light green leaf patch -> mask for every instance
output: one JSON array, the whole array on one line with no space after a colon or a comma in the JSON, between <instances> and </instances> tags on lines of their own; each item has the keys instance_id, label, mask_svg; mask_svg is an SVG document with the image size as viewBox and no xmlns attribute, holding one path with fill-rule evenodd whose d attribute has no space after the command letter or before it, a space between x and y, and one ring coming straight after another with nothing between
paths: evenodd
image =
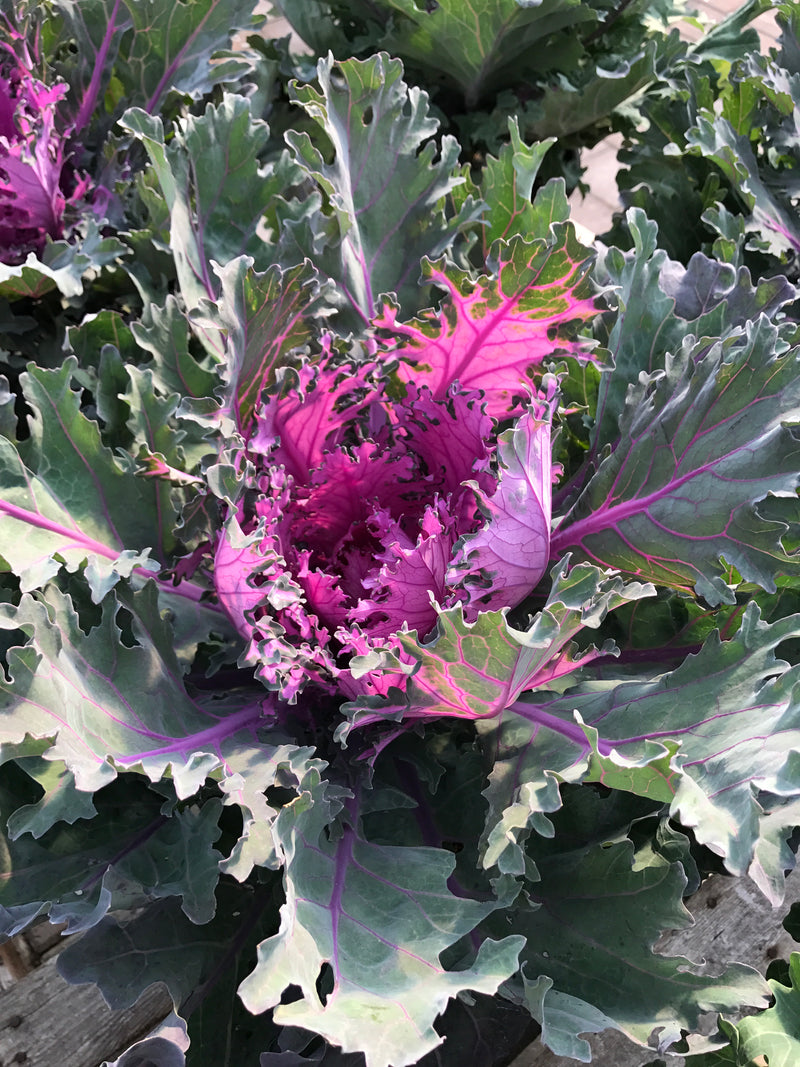
<instances>
[{"instance_id":1,"label":"light green leaf patch","mask_svg":"<svg viewBox=\"0 0 800 1067\"><path fill-rule=\"evenodd\" d=\"M23 591L36 588L57 573L62 564L72 571L88 560L87 577L98 602L120 577L130 575L135 567L153 567L146 558L148 548L156 548L158 495L154 487L127 470L102 442L98 425L86 417L80 409L80 394L71 387L76 360L70 356L57 371L30 366L22 378L26 401L34 411L28 422L30 437L15 443L4 437L0 438L0 554L20 579Z\"/></svg>"}]
</instances>

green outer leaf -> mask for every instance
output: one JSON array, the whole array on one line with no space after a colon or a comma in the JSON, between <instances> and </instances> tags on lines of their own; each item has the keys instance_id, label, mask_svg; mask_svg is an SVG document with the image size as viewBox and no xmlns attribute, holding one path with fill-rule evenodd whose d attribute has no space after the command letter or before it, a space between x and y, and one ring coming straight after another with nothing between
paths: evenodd
<instances>
[{"instance_id":1,"label":"green outer leaf","mask_svg":"<svg viewBox=\"0 0 800 1067\"><path fill-rule=\"evenodd\" d=\"M174 428L174 416L179 399L175 394L165 398L155 392L153 370L129 366L125 368L128 379L128 386L124 395L130 410L127 426L133 436L135 449L139 458L155 455L176 471L181 471L185 464L180 444L186 438L186 431ZM155 480L151 490L155 503L155 519L151 535L155 540L158 559L168 560L174 552L177 544L175 534L182 503L180 495L166 480Z\"/></svg>"},{"instance_id":2,"label":"green outer leaf","mask_svg":"<svg viewBox=\"0 0 800 1067\"><path fill-rule=\"evenodd\" d=\"M125 6L132 25L132 35L123 39L123 47L114 68L114 74L121 82L129 101L153 113L159 108L170 90L199 97L231 74L230 69L210 62L213 53L228 47L236 31L248 28L252 22L253 0L184 0L178 5L166 5L157 0L126 0Z\"/></svg>"},{"instance_id":3,"label":"green outer leaf","mask_svg":"<svg viewBox=\"0 0 800 1067\"><path fill-rule=\"evenodd\" d=\"M606 344L614 359L614 367L601 376L593 436L594 453L598 455L605 444L615 445L619 436L619 421L624 412L628 389L637 382L640 374L664 370L667 354L676 352L689 333L696 337L723 337L763 313L778 317L781 307L795 299L795 289L781 276L760 280L753 286L749 272L695 253L687 267L669 259L659 244L658 226L636 207L626 213L627 230L634 246L627 254L614 247L600 254L595 271L597 281L617 288L617 310Z\"/></svg>"},{"instance_id":4,"label":"green outer leaf","mask_svg":"<svg viewBox=\"0 0 800 1067\"><path fill-rule=\"evenodd\" d=\"M156 903L135 918L119 923L109 917L67 946L58 959L58 971L71 983L95 982L106 1000L116 1011L131 1006L153 982L165 982L179 1015L188 1020L189 1047L185 1063L197 1067L240 1067L261 1062L260 1056L266 1049L274 1047L279 1031L267 1013L257 1018L247 1012L237 994L237 986L255 963L255 944L276 929L280 880L272 875L265 884L240 886L221 880L216 893L218 904L215 917L202 927L188 921L173 899ZM161 1066L163 1047L147 1049ZM184 1062L182 1054L175 1064Z\"/></svg>"},{"instance_id":5,"label":"green outer leaf","mask_svg":"<svg viewBox=\"0 0 800 1067\"><path fill-rule=\"evenodd\" d=\"M628 387L636 382L641 372L651 373L663 367L666 352L670 350L673 339L674 300L663 289L660 283L661 272L668 259L666 252L658 247L658 227L638 209L631 209L626 213L627 226L634 243L633 251L626 255L614 248L601 257L598 264L601 277L605 274L618 290L618 308L608 341L608 347L614 357L614 368L601 377L595 419L594 437L598 447L617 441L619 431L619 420L624 411ZM668 330L670 336L662 341L662 334Z\"/></svg>"},{"instance_id":6,"label":"green outer leaf","mask_svg":"<svg viewBox=\"0 0 800 1067\"><path fill-rule=\"evenodd\" d=\"M543 978L528 993L537 995L536 1008L542 1015L557 1047L563 1049L584 1029L596 1030L604 1021L601 1016L643 1046L656 1028L660 1052L681 1038L681 1029L695 1030L704 1011L763 1005L769 992L761 974L749 967L735 963L718 976L699 976L684 957L665 958L652 950L663 930L685 928L692 920L681 899L686 880L680 863L669 863L646 847L635 850L630 840L621 841L560 852L557 845L537 862L542 878L528 888L533 907L498 913L487 921L487 927L523 932L527 946L522 955L522 966L530 979L543 975L554 983L542 998Z\"/></svg>"},{"instance_id":7,"label":"green outer leaf","mask_svg":"<svg viewBox=\"0 0 800 1067\"><path fill-rule=\"evenodd\" d=\"M652 680L620 680L584 673L585 682L560 696L537 694L507 710L492 741L497 755L487 794L492 809L487 824L487 850L484 862L512 872L521 869L518 848L509 842L530 824L542 826L542 813L560 808L558 782L596 780L655 799L670 801L670 810L683 826L691 827L697 840L722 857L731 873L743 874L752 866L761 887L778 903L783 892L768 856L772 882L759 869L765 854L757 850L762 833L777 837L763 818L760 792L792 801L800 795L796 770L800 760L800 666L791 667L775 657L775 648L800 632L800 616L791 616L771 624L762 623L756 603L749 604L737 634L723 642L714 632L696 655L689 655L677 669Z\"/></svg>"},{"instance_id":8,"label":"green outer leaf","mask_svg":"<svg viewBox=\"0 0 800 1067\"><path fill-rule=\"evenodd\" d=\"M221 853L212 847L222 833L218 824L222 803L215 797L202 804L175 811L152 836L146 846L136 850L119 864L125 876L139 882L150 898L181 896L182 910L193 923L204 924L213 918L216 908L214 891L219 879Z\"/></svg>"},{"instance_id":9,"label":"green outer leaf","mask_svg":"<svg viewBox=\"0 0 800 1067\"><path fill-rule=\"evenodd\" d=\"M30 436L15 447L8 439L0 437L0 551L20 578L23 590L33 589L57 573L61 560L71 571L89 559L88 577L98 601L117 579L146 563L142 551L152 546L158 528L156 487L132 476L102 443L98 426L80 411L80 395L70 387L77 361L71 356L56 371L31 366L22 377L25 399L35 412L29 419Z\"/></svg>"},{"instance_id":10,"label":"green outer leaf","mask_svg":"<svg viewBox=\"0 0 800 1067\"><path fill-rule=\"evenodd\" d=\"M475 187L486 205L482 239L485 259L489 249L497 238L507 240L517 234L530 238L547 237L550 225L543 227L532 203L533 186L543 158L556 141L553 137L527 146L520 136L518 121L513 115L508 121L510 143L502 147L498 157L488 155L481 174L480 186ZM551 221L565 221L569 216L568 204L564 217L555 216Z\"/></svg>"},{"instance_id":11,"label":"green outer leaf","mask_svg":"<svg viewBox=\"0 0 800 1067\"><path fill-rule=\"evenodd\" d=\"M321 90L295 84L293 96L325 133L335 152L329 164L306 132L289 131L286 136L300 166L321 185L333 214L317 233L308 221L286 222L286 242L290 237L323 275L333 280L355 328L362 327L375 313L379 295L392 292L413 311L420 305L417 279L422 256L437 256L447 249L462 226L476 217L479 209L467 200L453 219L445 219L444 199L450 190L463 181L458 172L458 143L446 135L437 146L433 139L438 123L428 113L428 95L403 83L401 62L381 53L363 61L349 60L336 64L332 55L318 61L317 75Z\"/></svg>"},{"instance_id":12,"label":"green outer leaf","mask_svg":"<svg viewBox=\"0 0 800 1067\"><path fill-rule=\"evenodd\" d=\"M224 881L216 888L219 905L209 923L199 926L183 915L174 900L159 901L142 914L122 923L110 917L105 918L78 942L73 942L59 955L58 970L71 983L95 982L111 1008L119 1010L132 1006L147 987L160 980L166 984L176 1006L201 993L203 984L226 957L240 954L253 955L253 943L235 945L236 934L254 925L253 936L261 925L262 935L275 926L271 887L238 886Z\"/></svg>"},{"instance_id":13,"label":"green outer leaf","mask_svg":"<svg viewBox=\"0 0 800 1067\"><path fill-rule=\"evenodd\" d=\"M129 408L119 396L127 388L128 382L125 366L142 364L145 355L137 343L123 315L116 310L104 309L95 315L86 317L79 325L68 327L65 347L77 360L75 379L93 394L96 410L102 421L102 436L105 441L123 444L129 442L125 424L129 414Z\"/></svg>"},{"instance_id":14,"label":"green outer leaf","mask_svg":"<svg viewBox=\"0 0 800 1067\"><path fill-rule=\"evenodd\" d=\"M551 60L543 40L549 35L568 28L575 36L582 35L598 20L592 5L575 0L541 0L535 3L519 3L515 0L439 0L436 6L425 9L413 0L386 0L381 6L404 16L393 20L392 29L381 41L381 46L407 60L458 84L468 107L474 107L483 95L505 84L522 70L529 76L532 71L548 69Z\"/></svg>"},{"instance_id":15,"label":"green outer leaf","mask_svg":"<svg viewBox=\"0 0 800 1067\"><path fill-rule=\"evenodd\" d=\"M17 430L17 417L15 411L15 402L16 398L9 388L8 378L0 374L0 437L15 439Z\"/></svg>"},{"instance_id":16,"label":"green outer leaf","mask_svg":"<svg viewBox=\"0 0 800 1067\"><path fill-rule=\"evenodd\" d=\"M171 819L163 815L165 786L159 795L145 788L139 779L128 775L94 797L96 815L86 810L70 824L61 819L35 840L26 832L4 843L3 874L0 880L0 928L5 936L21 930L36 914L49 912L52 923L67 921L71 932L93 926L111 908L137 907L149 900L168 897L180 898L184 914L194 922L207 922L215 912L214 890L219 877L219 853L211 846L219 835L218 818L222 803L216 799L172 813ZM13 822L14 810L25 811L24 801L36 796L34 784L10 764L3 771L4 786L0 794L3 821Z\"/></svg>"},{"instance_id":17,"label":"green outer leaf","mask_svg":"<svg viewBox=\"0 0 800 1067\"><path fill-rule=\"evenodd\" d=\"M146 307L142 322L132 322L130 329L133 337L140 347L151 354L153 362L153 372L160 388L166 393L178 393L181 397L212 397L219 386L219 379L216 372L203 366L191 353L189 348L190 334L188 320L174 296L168 296L163 308L151 303Z\"/></svg>"},{"instance_id":18,"label":"green outer leaf","mask_svg":"<svg viewBox=\"0 0 800 1067\"><path fill-rule=\"evenodd\" d=\"M308 342L316 333L315 315L322 311L321 302L328 294L328 286L320 287L318 273L309 261L284 270L274 264L261 274L252 269L252 260L242 256L217 269L221 290L220 300L213 305L204 302L202 312L194 316L195 322L226 332L225 356L220 369L225 383L221 391L224 398L223 411L233 417L240 427L247 429L264 389L275 382L277 369L290 364L292 351Z\"/></svg>"},{"instance_id":19,"label":"green outer leaf","mask_svg":"<svg viewBox=\"0 0 800 1067\"><path fill-rule=\"evenodd\" d=\"M690 48L691 53L696 56L720 58L733 62L744 54L759 51L760 41L756 28L747 29L748 24L760 15L772 9L771 0L747 0L714 26Z\"/></svg>"},{"instance_id":20,"label":"green outer leaf","mask_svg":"<svg viewBox=\"0 0 800 1067\"><path fill-rule=\"evenodd\" d=\"M98 815L93 820L79 819L72 826L60 820L38 840L27 834L4 841L0 869L0 934L10 937L21 931L37 917L56 906L72 929L97 922L112 902L112 893L100 883L112 863L132 842L160 824L159 809L163 798L128 789L111 796L107 794L97 798ZM36 802L40 791L27 776L22 776L15 766L6 764L3 768L0 787L0 815L3 825L16 810L23 810ZM114 898L117 906L134 906L142 901L141 888L124 884L117 878ZM115 811L110 806L121 799L123 803Z\"/></svg>"},{"instance_id":21,"label":"green outer leaf","mask_svg":"<svg viewBox=\"0 0 800 1067\"><path fill-rule=\"evenodd\" d=\"M689 1057L685 1060L687 1067L741 1067L734 1050L730 1045L723 1048L699 1055ZM720 1028L727 1036L727 1025L723 1019L720 1024ZM656 1061L650 1067L661 1067L664 1061Z\"/></svg>"},{"instance_id":22,"label":"green outer leaf","mask_svg":"<svg viewBox=\"0 0 800 1067\"><path fill-rule=\"evenodd\" d=\"M37 600L26 593L18 608L0 603L0 629L21 630L30 636L26 647L10 649L7 658L12 680L0 679L0 743L12 746L30 746L30 739L54 739L46 758L62 760L75 776L77 788L92 792L117 776L113 765L140 768L155 782L170 768L180 797L190 796L213 770L223 764L235 773L237 751L248 752L262 715L263 696L248 693L226 708L223 701L206 709L187 695L173 645L170 626L160 615L155 585L151 583L135 594L121 588L103 600L100 622L86 635L69 598L51 585ZM133 615L136 645L123 645L116 617L121 604ZM264 751L265 763L280 750L268 747ZM25 748L11 754L29 755Z\"/></svg>"},{"instance_id":23,"label":"green outer leaf","mask_svg":"<svg viewBox=\"0 0 800 1067\"><path fill-rule=\"evenodd\" d=\"M201 116L187 116L179 122L170 143L166 144L162 119L137 108L130 108L119 122L143 143L155 171L170 218L170 243L182 295L190 312L204 301L218 297L219 283L212 270L212 261L224 265L242 254L256 258L259 267L268 266L275 248L257 233L258 224L275 198L284 192L287 182L300 182L303 173L297 168L287 175L285 163L279 173L272 167L261 167L259 157L270 134L266 123L252 118L248 99L225 92L218 106L209 104ZM199 335L212 356L221 354L221 339L215 331Z\"/></svg>"},{"instance_id":24,"label":"green outer leaf","mask_svg":"<svg viewBox=\"0 0 800 1067\"><path fill-rule=\"evenodd\" d=\"M16 760L17 765L44 790L44 795L37 802L17 808L7 819L7 831L9 839L13 841L26 833L37 839L41 837L57 823L63 821L71 824L80 819L89 819L97 814L91 794L79 791L75 785L74 775L59 761L46 761L37 756L29 756Z\"/></svg>"},{"instance_id":25,"label":"green outer leaf","mask_svg":"<svg viewBox=\"0 0 800 1067\"><path fill-rule=\"evenodd\" d=\"M190 204L189 184L190 180L189 163L185 155L180 152L180 144L170 153L165 143L163 123L159 116L152 116L138 108L132 108L119 120L119 124L133 134L143 143L155 171L170 217L170 245L182 296L189 309L196 307L203 298L214 295L208 284L209 269L199 235L195 231L195 222ZM220 354L220 339L213 335L203 340L213 353Z\"/></svg>"},{"instance_id":26,"label":"green outer leaf","mask_svg":"<svg viewBox=\"0 0 800 1067\"><path fill-rule=\"evenodd\" d=\"M768 983L775 1000L774 1005L761 1013L744 1019L735 1025L728 1023L725 1031L730 1034L733 1055L728 1062L738 1065L748 1065L758 1057L765 1057L770 1067L795 1067L800 1056L800 953L792 953L789 962L791 988L772 980ZM686 1061L694 1067L703 1067L708 1061L704 1058L692 1058Z\"/></svg>"},{"instance_id":27,"label":"green outer leaf","mask_svg":"<svg viewBox=\"0 0 800 1067\"><path fill-rule=\"evenodd\" d=\"M780 539L789 529L783 522L763 518L756 504L769 494L790 497L800 481L800 443L786 424L800 419L799 346L787 351L776 330L763 315L757 323L747 323L743 332L716 343L687 341L680 353L667 360L666 369L630 389L615 451L602 460L600 467L550 542L554 559L569 549L592 561L673 588L696 592L712 605L734 602L734 593L725 578L730 564L744 578L773 593L778 574L800 575L800 560L784 550Z\"/></svg>"},{"instance_id":28,"label":"green outer leaf","mask_svg":"<svg viewBox=\"0 0 800 1067\"><path fill-rule=\"evenodd\" d=\"M630 98L640 92L657 79L659 71L676 62L686 49L685 44L674 31L670 38L649 39L643 50L633 55L627 54L615 71L603 70L595 63L592 78L582 78L577 86L550 85L542 98L520 107L520 120L525 136L540 139L552 137L562 138L599 124Z\"/></svg>"},{"instance_id":29,"label":"green outer leaf","mask_svg":"<svg viewBox=\"0 0 800 1067\"><path fill-rule=\"evenodd\" d=\"M587 1041L577 1035L599 1033L609 1029L619 1029L615 1021L583 1000L553 989L553 979L543 975L531 982L523 972L525 1003L533 1016L542 1027L541 1042L559 1056L565 1056L581 1062L591 1062L591 1047Z\"/></svg>"},{"instance_id":30,"label":"green outer leaf","mask_svg":"<svg viewBox=\"0 0 800 1067\"><path fill-rule=\"evenodd\" d=\"M248 746L240 746L226 768L228 772L219 784L227 805L236 804L240 808L243 821L242 832L230 855L220 863L221 870L242 882L249 876L254 867L265 868L277 868L283 862L282 851L274 830L273 823L279 812L267 801L266 791L274 785L300 791L302 783L311 772L319 776L325 765L322 761L314 758L314 749L286 744L273 747L261 743Z\"/></svg>"},{"instance_id":31,"label":"green outer leaf","mask_svg":"<svg viewBox=\"0 0 800 1067\"><path fill-rule=\"evenodd\" d=\"M14 265L0 263L0 296L12 301L23 298L38 299L55 288L66 298L78 297L83 293L84 279L89 271L98 271L131 251L115 237L101 237L97 223L92 219L87 225L86 235L81 239L51 242L46 245L40 259L31 251L24 264Z\"/></svg>"},{"instance_id":32,"label":"green outer leaf","mask_svg":"<svg viewBox=\"0 0 800 1067\"><path fill-rule=\"evenodd\" d=\"M746 224L748 230L759 235L764 248L778 257L796 253L800 246L800 230L792 203L762 177L748 137L739 135L728 120L710 113L697 116L697 125L687 132L687 143L689 150L716 164L721 170L743 202L752 213Z\"/></svg>"},{"instance_id":33,"label":"green outer leaf","mask_svg":"<svg viewBox=\"0 0 800 1067\"><path fill-rule=\"evenodd\" d=\"M777 803L773 800L768 803L762 799L761 805L765 810L761 816L758 837L754 850L753 860L747 873L775 907L784 900L786 875L796 867L796 859L791 843L795 830L800 824L800 796Z\"/></svg>"},{"instance_id":34,"label":"green outer leaf","mask_svg":"<svg viewBox=\"0 0 800 1067\"><path fill-rule=\"evenodd\" d=\"M275 824L286 857L285 878L286 899L278 934L259 945L257 966L239 991L247 1008L256 1013L275 1007L275 1022L310 1029L347 1051L364 1051L367 1067L405 1067L441 1043L432 1023L453 996L466 988L490 994L515 970L520 938L484 941L473 964L464 970L446 971L439 961L440 954L472 929L498 905L454 897L446 886L455 861L451 854L439 849L376 845L365 840L355 823L357 807L352 801L340 832L324 832L340 801L330 787L311 776L304 792ZM333 970L334 986L323 1005L315 986L323 964L327 962ZM288 1004L279 1004L288 985L298 986L303 997Z\"/></svg>"}]
</instances>

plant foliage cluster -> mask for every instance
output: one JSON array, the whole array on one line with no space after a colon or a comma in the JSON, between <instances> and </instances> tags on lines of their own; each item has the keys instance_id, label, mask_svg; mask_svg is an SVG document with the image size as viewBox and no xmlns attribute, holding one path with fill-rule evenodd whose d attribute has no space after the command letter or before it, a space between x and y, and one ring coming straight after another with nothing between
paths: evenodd
<instances>
[{"instance_id":1,"label":"plant foliage cluster","mask_svg":"<svg viewBox=\"0 0 800 1067\"><path fill-rule=\"evenodd\" d=\"M762 57L748 22L769 5L754 1L691 47L679 37L675 4L505 0L307 0L280 5L305 44L259 37L252 0L2 0L0 102L0 801L4 839L0 932L9 938L43 917L81 935L59 957L67 979L97 984L112 1007L130 1006L151 982L165 982L176 1008L165 1031L123 1054L118 1063L355 1067L501 1067L538 1033L555 1053L588 1063L587 1034L615 1028L655 1054L692 1050L698 1063L788 1063L797 1042L797 958L771 983L736 959L718 975L653 949L661 933L692 922L684 900L712 870L750 879L779 906L800 823L800 562L797 529L800 476L800 333L796 287L800 49L796 9L779 6L781 47ZM568 191L579 179L577 151L615 128L624 132L626 212L602 243L586 244L569 219ZM700 1039L702 1016L746 1008L764 1014Z\"/></svg>"}]
</instances>

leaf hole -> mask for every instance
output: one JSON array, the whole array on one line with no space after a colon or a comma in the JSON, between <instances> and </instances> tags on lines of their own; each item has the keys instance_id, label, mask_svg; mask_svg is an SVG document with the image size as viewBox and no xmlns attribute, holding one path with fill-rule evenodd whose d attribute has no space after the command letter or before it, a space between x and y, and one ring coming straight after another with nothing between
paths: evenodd
<instances>
[{"instance_id":1,"label":"leaf hole","mask_svg":"<svg viewBox=\"0 0 800 1067\"><path fill-rule=\"evenodd\" d=\"M454 854L460 853L464 848L464 844L462 841L452 840L442 840L442 848Z\"/></svg>"},{"instance_id":2,"label":"leaf hole","mask_svg":"<svg viewBox=\"0 0 800 1067\"><path fill-rule=\"evenodd\" d=\"M362 123L365 127L370 125L372 123L374 115L373 107L370 104L364 111L361 119Z\"/></svg>"},{"instance_id":3,"label":"leaf hole","mask_svg":"<svg viewBox=\"0 0 800 1067\"><path fill-rule=\"evenodd\" d=\"M138 645L133 628L133 615L126 607L120 606L116 614L115 620L120 632L119 637L120 643L127 648L133 648Z\"/></svg>"},{"instance_id":4,"label":"leaf hole","mask_svg":"<svg viewBox=\"0 0 800 1067\"><path fill-rule=\"evenodd\" d=\"M337 64L332 66L330 74L330 85L333 90L342 93L348 92L348 82L341 67Z\"/></svg>"},{"instance_id":5,"label":"leaf hole","mask_svg":"<svg viewBox=\"0 0 800 1067\"><path fill-rule=\"evenodd\" d=\"M335 977L333 969L329 963L324 963L321 968L316 983L316 990L321 1002L324 1007L328 998L333 991L335 983Z\"/></svg>"},{"instance_id":6,"label":"leaf hole","mask_svg":"<svg viewBox=\"0 0 800 1067\"><path fill-rule=\"evenodd\" d=\"M270 806L276 809L279 809L291 803L297 796L297 791L288 787L278 786L271 786L264 790L264 794Z\"/></svg>"}]
</instances>

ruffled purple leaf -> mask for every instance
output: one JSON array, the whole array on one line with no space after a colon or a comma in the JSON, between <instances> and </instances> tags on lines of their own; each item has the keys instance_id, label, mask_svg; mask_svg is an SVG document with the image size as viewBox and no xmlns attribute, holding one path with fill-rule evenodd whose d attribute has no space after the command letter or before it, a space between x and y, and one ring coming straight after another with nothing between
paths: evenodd
<instances>
[{"instance_id":1,"label":"ruffled purple leaf","mask_svg":"<svg viewBox=\"0 0 800 1067\"><path fill-rule=\"evenodd\" d=\"M551 404L539 404L519 419L513 428L500 436L498 442L500 473L495 494L488 496L478 490L480 504L488 519L478 531L463 538L448 575L451 584L460 583L470 591L470 609L490 610L515 606L536 587L545 572L549 559L549 545L552 505Z\"/></svg>"},{"instance_id":2,"label":"ruffled purple leaf","mask_svg":"<svg viewBox=\"0 0 800 1067\"><path fill-rule=\"evenodd\" d=\"M397 523L391 522L377 534L384 548L375 558L382 564L379 570L361 581L368 594L350 613L347 621L367 625L372 639L380 640L406 627L427 634L435 624L437 616L435 604L443 602L449 595L447 580L448 567L456 540L455 522L443 508L435 509L428 506L419 524L420 532L416 542L412 542Z\"/></svg>"},{"instance_id":3,"label":"ruffled purple leaf","mask_svg":"<svg viewBox=\"0 0 800 1067\"><path fill-rule=\"evenodd\" d=\"M347 423L356 417L360 409L380 397L381 385L373 377L374 366L359 367L349 364L337 367L330 360L330 339L327 335L322 339L323 351L313 365L306 363L297 368L280 368L280 354L291 348L292 335L285 335L278 344L270 366L270 374L262 374L259 390L252 390L253 395L261 396L267 385L280 378L280 384L272 390L273 397L255 408L255 426L248 441L251 451L274 457L299 484L308 484L313 472L320 470L326 454Z\"/></svg>"},{"instance_id":4,"label":"ruffled purple leaf","mask_svg":"<svg viewBox=\"0 0 800 1067\"><path fill-rule=\"evenodd\" d=\"M292 700L305 680L352 683L347 670L334 666L340 651L351 652L365 640L379 642L409 625L425 635L436 623L436 603L450 604L465 595L447 575L457 540L480 522L475 489L491 495L497 483L491 471L491 424L477 395L453 394L435 402L428 391L409 386L405 396L393 401L383 394L383 382L374 366L335 368L326 355L320 365L303 364L282 374L257 411L247 449L254 467L255 502L229 519L216 545L215 582L220 603L250 644L247 656L267 684Z\"/></svg>"},{"instance_id":5,"label":"ruffled purple leaf","mask_svg":"<svg viewBox=\"0 0 800 1067\"><path fill-rule=\"evenodd\" d=\"M61 183L67 148L64 136L56 128L57 106L66 94L67 85L59 84L49 88L23 71L12 80L0 77L0 103L3 131L0 135L0 261L13 264L22 262L29 252L41 253L47 238L55 239L62 236L64 211L66 200ZM83 190L79 188L76 192L79 197Z\"/></svg>"}]
</instances>

